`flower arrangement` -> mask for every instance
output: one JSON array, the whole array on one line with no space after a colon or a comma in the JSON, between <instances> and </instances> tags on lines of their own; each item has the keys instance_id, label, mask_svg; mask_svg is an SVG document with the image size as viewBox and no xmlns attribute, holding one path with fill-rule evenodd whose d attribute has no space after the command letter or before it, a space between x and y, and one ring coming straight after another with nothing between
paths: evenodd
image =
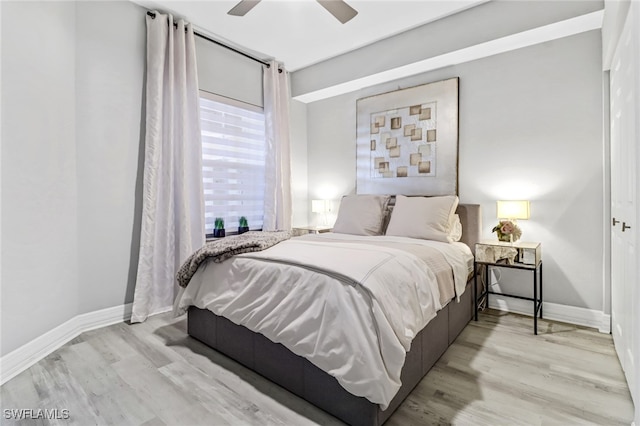
<instances>
[{"instance_id":1,"label":"flower arrangement","mask_svg":"<svg viewBox=\"0 0 640 426\"><path fill-rule=\"evenodd\" d=\"M517 225L516 223L510 220L501 220L492 230L492 232L496 232L498 237L499 241L511 242L515 242L521 237L522 233L521 229Z\"/></svg>"}]
</instances>

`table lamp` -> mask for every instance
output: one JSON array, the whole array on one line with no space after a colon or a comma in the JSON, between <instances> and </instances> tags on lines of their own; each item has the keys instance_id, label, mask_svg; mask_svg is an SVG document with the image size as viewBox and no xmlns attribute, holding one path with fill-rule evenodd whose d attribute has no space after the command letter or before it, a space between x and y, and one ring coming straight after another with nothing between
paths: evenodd
<instances>
[{"instance_id":1,"label":"table lamp","mask_svg":"<svg viewBox=\"0 0 640 426\"><path fill-rule=\"evenodd\" d=\"M327 204L328 204L327 200L312 200L312 204L311 209L313 213L323 214L322 215L322 219L323 217L322 224L326 226L326 220Z\"/></svg>"},{"instance_id":2,"label":"table lamp","mask_svg":"<svg viewBox=\"0 0 640 426\"><path fill-rule=\"evenodd\" d=\"M523 200L511 200L509 201L497 201L497 215L498 219L515 220L521 219L526 220L530 218L530 205L529 201Z\"/></svg>"}]
</instances>

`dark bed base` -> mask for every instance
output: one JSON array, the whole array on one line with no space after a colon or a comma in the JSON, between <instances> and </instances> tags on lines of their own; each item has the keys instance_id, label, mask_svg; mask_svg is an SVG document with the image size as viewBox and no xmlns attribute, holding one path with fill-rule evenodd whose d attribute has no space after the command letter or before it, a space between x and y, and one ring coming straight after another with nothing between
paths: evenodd
<instances>
[{"instance_id":1,"label":"dark bed base","mask_svg":"<svg viewBox=\"0 0 640 426\"><path fill-rule=\"evenodd\" d=\"M381 425L387 420L436 362L471 319L473 313L472 292L467 284L467 289L461 298L460 303L453 301L440 311L437 316L417 335L408 354L401 374L402 386L386 410L382 411L379 406L362 397L355 396L346 391L334 378L312 364L304 358L294 354L281 344L274 343L261 334L253 332L205 309L201 309L191 306L188 312L188 334L242 364L343 421L352 425Z\"/></svg>"}]
</instances>

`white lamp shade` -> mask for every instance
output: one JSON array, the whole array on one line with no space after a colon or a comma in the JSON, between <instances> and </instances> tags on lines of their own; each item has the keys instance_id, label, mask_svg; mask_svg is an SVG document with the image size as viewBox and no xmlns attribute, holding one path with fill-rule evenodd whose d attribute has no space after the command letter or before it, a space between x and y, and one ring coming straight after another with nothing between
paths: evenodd
<instances>
[{"instance_id":1,"label":"white lamp shade","mask_svg":"<svg viewBox=\"0 0 640 426\"><path fill-rule=\"evenodd\" d=\"M507 201L497 201L497 215L498 219L521 219L525 220L530 218L530 208L529 201L523 200L511 200Z\"/></svg>"},{"instance_id":2,"label":"white lamp shade","mask_svg":"<svg viewBox=\"0 0 640 426\"><path fill-rule=\"evenodd\" d=\"M312 212L315 213L325 213L326 211L326 204L325 200L312 200Z\"/></svg>"}]
</instances>

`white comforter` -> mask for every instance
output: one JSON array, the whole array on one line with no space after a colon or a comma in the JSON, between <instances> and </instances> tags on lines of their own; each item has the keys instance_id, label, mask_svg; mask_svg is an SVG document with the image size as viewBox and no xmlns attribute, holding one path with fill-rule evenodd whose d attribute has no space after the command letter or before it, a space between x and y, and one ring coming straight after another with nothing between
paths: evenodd
<instances>
[{"instance_id":1,"label":"white comforter","mask_svg":"<svg viewBox=\"0 0 640 426\"><path fill-rule=\"evenodd\" d=\"M287 240L261 252L238 255L221 263L207 262L201 265L186 289L181 289L174 305L176 315L183 314L190 305L208 309L269 338L308 360L337 379L342 386L352 394L364 397L385 409L401 385L400 375L406 354L414 337L440 310L439 293L434 274L421 259L404 251L377 245L366 245L367 241L392 241L427 245L437 248L452 266L458 296L464 291L471 252L464 244L452 244L398 237L363 237L340 234L322 234ZM343 244L325 240L346 240Z\"/></svg>"}]
</instances>

